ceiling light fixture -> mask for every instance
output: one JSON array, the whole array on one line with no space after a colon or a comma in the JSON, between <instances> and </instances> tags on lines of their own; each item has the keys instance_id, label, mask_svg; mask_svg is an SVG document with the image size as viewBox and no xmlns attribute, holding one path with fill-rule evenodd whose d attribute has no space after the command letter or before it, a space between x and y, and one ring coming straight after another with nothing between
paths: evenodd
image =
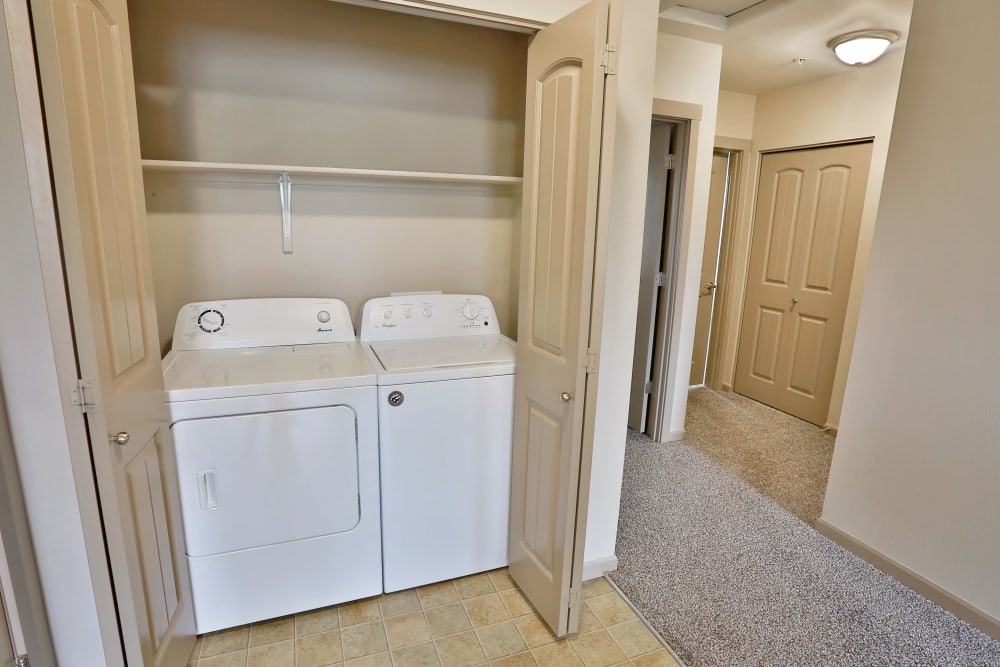
<instances>
[{"instance_id":1,"label":"ceiling light fixture","mask_svg":"<svg viewBox=\"0 0 1000 667\"><path fill-rule=\"evenodd\" d=\"M833 50L839 60L846 64L859 67L871 63L880 57L894 41L900 37L900 33L890 30L861 30L838 36L828 42L827 46Z\"/></svg>"}]
</instances>

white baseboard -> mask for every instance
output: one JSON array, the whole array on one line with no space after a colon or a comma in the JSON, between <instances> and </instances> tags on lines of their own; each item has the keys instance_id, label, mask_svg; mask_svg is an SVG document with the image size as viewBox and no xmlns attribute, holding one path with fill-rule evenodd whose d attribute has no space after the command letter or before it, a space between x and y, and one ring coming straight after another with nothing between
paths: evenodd
<instances>
[{"instance_id":1,"label":"white baseboard","mask_svg":"<svg viewBox=\"0 0 1000 667\"><path fill-rule=\"evenodd\" d=\"M685 429L680 429L680 430L668 432L662 435L664 436L658 441L664 443L679 441L684 439L686 435Z\"/></svg>"},{"instance_id":2,"label":"white baseboard","mask_svg":"<svg viewBox=\"0 0 1000 667\"><path fill-rule=\"evenodd\" d=\"M994 638L1000 641L1000 620L941 587L886 555L862 542L853 536L820 518L815 525L816 531L838 544L948 611Z\"/></svg>"},{"instance_id":3,"label":"white baseboard","mask_svg":"<svg viewBox=\"0 0 1000 667\"><path fill-rule=\"evenodd\" d=\"M618 558L613 555L608 557L583 562L582 580L586 581L598 578L609 572L615 571L618 566Z\"/></svg>"}]
</instances>

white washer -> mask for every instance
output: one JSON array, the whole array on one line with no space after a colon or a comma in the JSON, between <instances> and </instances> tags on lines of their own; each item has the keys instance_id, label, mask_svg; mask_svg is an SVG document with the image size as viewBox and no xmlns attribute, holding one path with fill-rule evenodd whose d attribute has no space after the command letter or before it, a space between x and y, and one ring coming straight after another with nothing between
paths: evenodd
<instances>
[{"instance_id":1,"label":"white washer","mask_svg":"<svg viewBox=\"0 0 1000 667\"><path fill-rule=\"evenodd\" d=\"M171 351L164 360L163 368L177 462L187 558L191 575L196 626L199 634L382 593L376 376L354 335L349 313L343 301L328 299L249 299L188 304L179 311Z\"/></svg>"},{"instance_id":2,"label":"white washer","mask_svg":"<svg viewBox=\"0 0 1000 667\"><path fill-rule=\"evenodd\" d=\"M427 294L376 298L365 303L360 336L378 373L383 542L383 576L386 593L505 566L509 562L507 552L515 344L501 334L491 301L485 296Z\"/></svg>"}]
</instances>

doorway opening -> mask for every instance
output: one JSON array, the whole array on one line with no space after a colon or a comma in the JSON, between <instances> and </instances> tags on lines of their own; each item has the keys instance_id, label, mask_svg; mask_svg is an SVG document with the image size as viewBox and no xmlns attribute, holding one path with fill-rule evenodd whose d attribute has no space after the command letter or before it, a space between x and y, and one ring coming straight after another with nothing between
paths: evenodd
<instances>
[{"instance_id":1,"label":"doorway opening","mask_svg":"<svg viewBox=\"0 0 1000 667\"><path fill-rule=\"evenodd\" d=\"M632 428L660 441L665 425L665 408L669 391L667 380L670 362L675 300L687 174L687 161L690 150L692 120L656 117L652 121L639 293L628 424Z\"/></svg>"},{"instance_id":2,"label":"doorway opening","mask_svg":"<svg viewBox=\"0 0 1000 667\"><path fill-rule=\"evenodd\" d=\"M719 334L725 330L723 321L729 296L729 270L733 253L732 232L738 211L743 164L749 147L749 141L717 137L713 155L705 240L700 278L698 307L689 384L693 386L703 385L713 389L721 389L720 368L724 345Z\"/></svg>"}]
</instances>

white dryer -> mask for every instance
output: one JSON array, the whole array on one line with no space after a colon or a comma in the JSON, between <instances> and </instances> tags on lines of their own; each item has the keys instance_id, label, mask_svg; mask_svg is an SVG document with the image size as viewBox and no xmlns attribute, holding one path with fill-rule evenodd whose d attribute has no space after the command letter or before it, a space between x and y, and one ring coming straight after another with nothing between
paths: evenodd
<instances>
[{"instance_id":1,"label":"white dryer","mask_svg":"<svg viewBox=\"0 0 1000 667\"><path fill-rule=\"evenodd\" d=\"M390 592L502 567L508 563L507 548L515 355L515 343L501 334L494 309L487 296L426 294L371 299L365 305L360 336L378 373L384 589Z\"/></svg>"},{"instance_id":2,"label":"white dryer","mask_svg":"<svg viewBox=\"0 0 1000 667\"><path fill-rule=\"evenodd\" d=\"M187 558L191 575L196 626L199 634L382 593L376 376L354 335L349 313L343 301L328 299L249 299L189 304L179 310L171 352L164 358L163 369L177 462Z\"/></svg>"}]
</instances>

